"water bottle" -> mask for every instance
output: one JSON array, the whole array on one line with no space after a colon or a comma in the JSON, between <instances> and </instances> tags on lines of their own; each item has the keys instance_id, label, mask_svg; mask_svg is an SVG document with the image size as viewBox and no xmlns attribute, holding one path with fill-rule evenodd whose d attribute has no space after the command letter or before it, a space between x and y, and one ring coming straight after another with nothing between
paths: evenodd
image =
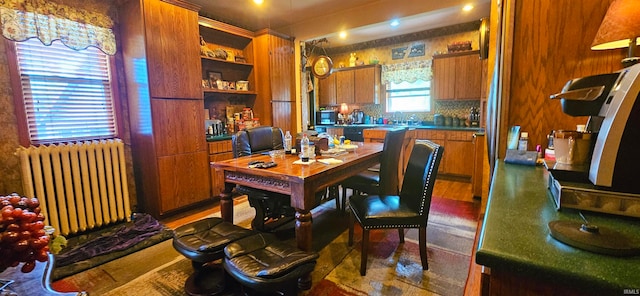
<instances>
[{"instance_id":1,"label":"water bottle","mask_svg":"<svg viewBox=\"0 0 640 296\"><path fill-rule=\"evenodd\" d=\"M292 137L289 131L286 131L286 133L284 139L284 149L286 154L291 154L292 142Z\"/></svg>"},{"instance_id":2,"label":"water bottle","mask_svg":"<svg viewBox=\"0 0 640 296\"><path fill-rule=\"evenodd\" d=\"M308 138L306 133L304 133L300 143L300 153L302 162L307 162L309 161L310 149L310 143L309 138Z\"/></svg>"}]
</instances>

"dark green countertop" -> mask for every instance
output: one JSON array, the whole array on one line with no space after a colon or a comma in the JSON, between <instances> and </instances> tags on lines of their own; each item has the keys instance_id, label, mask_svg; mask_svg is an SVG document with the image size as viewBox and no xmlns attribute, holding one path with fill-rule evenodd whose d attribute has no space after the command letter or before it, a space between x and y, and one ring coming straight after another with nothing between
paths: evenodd
<instances>
[{"instance_id":1,"label":"dark green countertop","mask_svg":"<svg viewBox=\"0 0 640 296\"><path fill-rule=\"evenodd\" d=\"M551 237L547 222L561 219L582 222L577 210L568 209L556 210L555 205L547 188L547 170L540 166L536 167L511 164L505 164L502 160L498 160L495 169L475 262L491 268L512 271L519 274L547 280L563 285L579 286L591 290L622 294L623 289L640 289L640 256L626 257L617 257L598 254L578 249L564 244ZM640 239L640 220L626 217L589 212L583 212L590 223L617 230L631 238Z\"/></svg>"}]
</instances>

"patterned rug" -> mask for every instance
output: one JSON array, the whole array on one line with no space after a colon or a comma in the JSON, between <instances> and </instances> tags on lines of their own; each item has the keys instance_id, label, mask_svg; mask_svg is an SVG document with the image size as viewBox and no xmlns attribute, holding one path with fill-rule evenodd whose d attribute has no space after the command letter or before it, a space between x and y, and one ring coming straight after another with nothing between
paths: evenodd
<instances>
[{"instance_id":1,"label":"patterned rug","mask_svg":"<svg viewBox=\"0 0 640 296\"><path fill-rule=\"evenodd\" d=\"M421 270L416 230L407 230L404 244L399 243L397 231L391 230L371 231L367 276L359 276L361 230L356 226L354 247L347 247L348 232L347 227L348 215L334 209L335 203L330 201L313 210L313 246L321 255L312 274L313 287L300 294L309 296L330 295L462 295L468 272L476 227L477 206L469 202L463 202L434 197L427 229L429 271ZM87 291L91 295L184 295L183 286L186 279L192 272L191 263L174 250L170 240L54 283L53 288L59 291ZM234 222L248 228L254 212L247 202L236 206ZM281 233L283 241L295 244L294 234L290 231Z\"/></svg>"}]
</instances>

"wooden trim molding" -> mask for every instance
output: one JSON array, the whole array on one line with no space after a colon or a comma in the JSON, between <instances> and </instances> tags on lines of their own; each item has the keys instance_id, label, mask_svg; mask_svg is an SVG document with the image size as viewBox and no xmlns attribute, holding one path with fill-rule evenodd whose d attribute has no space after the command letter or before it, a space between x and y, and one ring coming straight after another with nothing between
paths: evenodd
<instances>
[{"instance_id":1,"label":"wooden trim molding","mask_svg":"<svg viewBox=\"0 0 640 296\"><path fill-rule=\"evenodd\" d=\"M24 106L24 101L21 84L20 77L18 70L15 42L4 38L5 41L6 55L9 72L14 104L14 111L17 122L18 136L19 144L24 147L30 147L30 142L29 135L28 133L26 113Z\"/></svg>"},{"instance_id":2,"label":"wooden trim molding","mask_svg":"<svg viewBox=\"0 0 640 296\"><path fill-rule=\"evenodd\" d=\"M165 2L174 5L190 10L197 12L201 9L201 6L185 1L179 0L162 0L160 1Z\"/></svg>"}]
</instances>

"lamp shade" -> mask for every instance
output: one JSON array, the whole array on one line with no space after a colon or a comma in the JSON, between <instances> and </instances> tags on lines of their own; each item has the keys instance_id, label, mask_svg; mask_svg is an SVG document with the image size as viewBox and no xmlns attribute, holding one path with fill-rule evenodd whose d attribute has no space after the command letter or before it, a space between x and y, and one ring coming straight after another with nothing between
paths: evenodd
<instances>
[{"instance_id":1,"label":"lamp shade","mask_svg":"<svg viewBox=\"0 0 640 296\"><path fill-rule=\"evenodd\" d=\"M593 41L591 50L602 50L629 47L631 39L637 42L640 35L640 1L636 0L614 0L610 5L606 14Z\"/></svg>"}]
</instances>

